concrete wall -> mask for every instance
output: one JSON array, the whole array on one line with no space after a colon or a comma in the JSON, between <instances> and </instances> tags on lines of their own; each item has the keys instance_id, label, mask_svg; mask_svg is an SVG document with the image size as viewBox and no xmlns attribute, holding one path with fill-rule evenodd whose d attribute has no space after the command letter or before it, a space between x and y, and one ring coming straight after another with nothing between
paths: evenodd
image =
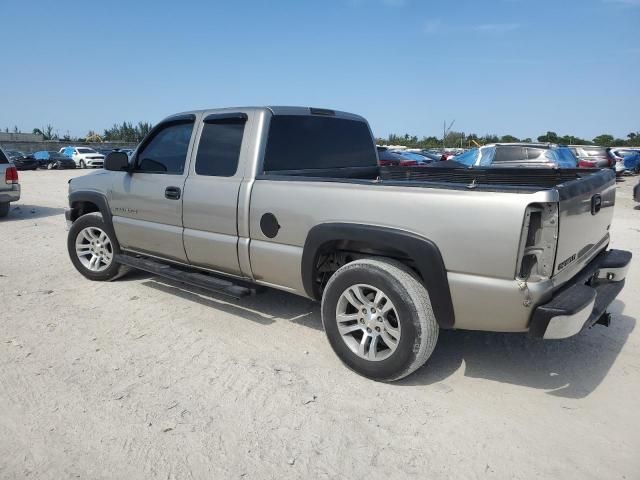
<instances>
[{"instance_id":1,"label":"concrete wall","mask_svg":"<svg viewBox=\"0 0 640 480\"><path fill-rule=\"evenodd\" d=\"M40 134L20 133L14 133L0 132L0 143L7 142L40 142L44 140L44 136Z\"/></svg>"},{"instance_id":2,"label":"concrete wall","mask_svg":"<svg viewBox=\"0 0 640 480\"><path fill-rule=\"evenodd\" d=\"M0 139L0 145L4 151L15 150L27 153L31 153L37 151L46 150L57 151L66 146L85 146L96 149L121 148L135 148L138 144L134 142L114 142L92 143L82 143L51 141L4 141Z\"/></svg>"}]
</instances>

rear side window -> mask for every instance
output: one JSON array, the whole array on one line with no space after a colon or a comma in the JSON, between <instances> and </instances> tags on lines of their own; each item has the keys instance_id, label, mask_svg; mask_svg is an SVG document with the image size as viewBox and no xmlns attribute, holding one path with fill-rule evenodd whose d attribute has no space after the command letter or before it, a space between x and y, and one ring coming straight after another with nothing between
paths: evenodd
<instances>
[{"instance_id":1,"label":"rear side window","mask_svg":"<svg viewBox=\"0 0 640 480\"><path fill-rule=\"evenodd\" d=\"M377 154L371 134L365 122L332 117L287 115L275 115L271 121L264 163L264 171L268 172L294 170L319 169L328 169L348 167L377 167Z\"/></svg>"},{"instance_id":2,"label":"rear side window","mask_svg":"<svg viewBox=\"0 0 640 480\"><path fill-rule=\"evenodd\" d=\"M496 149L494 158L493 163L514 162L521 162L527 158L523 147L519 146L497 146Z\"/></svg>"},{"instance_id":3,"label":"rear side window","mask_svg":"<svg viewBox=\"0 0 640 480\"><path fill-rule=\"evenodd\" d=\"M179 174L183 174L188 149L194 123L192 120L188 122L170 123L160 129L143 147L137 156L136 165L136 171L150 173Z\"/></svg>"},{"instance_id":4,"label":"rear side window","mask_svg":"<svg viewBox=\"0 0 640 480\"><path fill-rule=\"evenodd\" d=\"M199 175L229 177L234 175L237 170L241 146L246 122L246 118L230 118L218 120L205 121L200 140L195 166L195 171Z\"/></svg>"},{"instance_id":5,"label":"rear side window","mask_svg":"<svg viewBox=\"0 0 640 480\"><path fill-rule=\"evenodd\" d=\"M9 163L9 162L6 156L2 150L0 148L0 164L5 164Z\"/></svg>"},{"instance_id":6,"label":"rear side window","mask_svg":"<svg viewBox=\"0 0 640 480\"><path fill-rule=\"evenodd\" d=\"M545 149L532 147L525 147L527 155L526 157L528 161L529 160L546 161L544 157L545 153L549 150Z\"/></svg>"}]
</instances>

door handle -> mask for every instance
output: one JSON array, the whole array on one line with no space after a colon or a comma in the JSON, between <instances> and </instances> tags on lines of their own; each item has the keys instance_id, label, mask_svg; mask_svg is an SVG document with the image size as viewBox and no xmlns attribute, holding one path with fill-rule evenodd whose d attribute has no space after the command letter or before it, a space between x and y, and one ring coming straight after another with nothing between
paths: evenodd
<instances>
[{"instance_id":1,"label":"door handle","mask_svg":"<svg viewBox=\"0 0 640 480\"><path fill-rule=\"evenodd\" d=\"M165 190L165 197L168 199L176 200L180 199L181 194L181 190L179 187L171 186L167 186Z\"/></svg>"}]
</instances>

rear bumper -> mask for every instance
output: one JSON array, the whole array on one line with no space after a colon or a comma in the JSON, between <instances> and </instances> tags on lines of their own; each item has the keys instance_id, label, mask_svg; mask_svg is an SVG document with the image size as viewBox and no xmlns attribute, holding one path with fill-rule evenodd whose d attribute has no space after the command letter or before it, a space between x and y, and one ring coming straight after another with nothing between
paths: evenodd
<instances>
[{"instance_id":1,"label":"rear bumper","mask_svg":"<svg viewBox=\"0 0 640 480\"><path fill-rule=\"evenodd\" d=\"M0 203L14 202L20 200L20 188L19 184L13 184L11 190L4 190L0 191Z\"/></svg>"},{"instance_id":2,"label":"rear bumper","mask_svg":"<svg viewBox=\"0 0 640 480\"><path fill-rule=\"evenodd\" d=\"M529 337L545 339L558 339L570 337L594 325L606 313L606 309L624 287L625 279L632 257L631 252L619 250L610 250L601 253L570 281L555 292L551 300L535 308L529 327Z\"/></svg>"}]
</instances>

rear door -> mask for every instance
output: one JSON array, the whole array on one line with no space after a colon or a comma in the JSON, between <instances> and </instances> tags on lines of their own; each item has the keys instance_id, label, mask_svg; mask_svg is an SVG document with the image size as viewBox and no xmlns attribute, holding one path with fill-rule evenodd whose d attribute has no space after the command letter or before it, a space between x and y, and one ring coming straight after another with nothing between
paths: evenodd
<instances>
[{"instance_id":1,"label":"rear door","mask_svg":"<svg viewBox=\"0 0 640 480\"><path fill-rule=\"evenodd\" d=\"M188 171L188 161L192 147L196 115L186 115L172 118L156 126L143 142L133 160L134 164L133 172L111 172L114 178L110 195L110 205L113 216L113 224L120 244L124 248L182 262L187 261L182 239L183 224L182 220L183 190Z\"/></svg>"},{"instance_id":2,"label":"rear door","mask_svg":"<svg viewBox=\"0 0 640 480\"><path fill-rule=\"evenodd\" d=\"M183 203L184 234L184 247L188 261L194 265L230 274L241 275L241 271L238 258L238 231L237 210L239 190L243 179L243 172L240 167L240 158L248 147L249 135L246 136L248 116L241 112L209 114L202 121L197 141L198 149L185 184Z\"/></svg>"}]
</instances>

